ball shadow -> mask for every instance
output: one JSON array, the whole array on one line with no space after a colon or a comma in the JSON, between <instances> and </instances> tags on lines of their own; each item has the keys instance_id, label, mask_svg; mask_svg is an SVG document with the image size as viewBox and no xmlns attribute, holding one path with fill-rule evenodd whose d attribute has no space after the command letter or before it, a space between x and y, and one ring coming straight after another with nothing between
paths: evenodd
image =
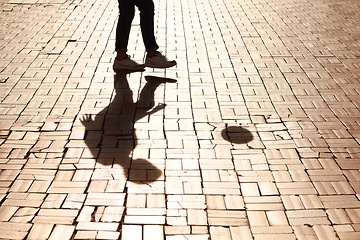
<instances>
[{"instance_id":1,"label":"ball shadow","mask_svg":"<svg viewBox=\"0 0 360 240\"><path fill-rule=\"evenodd\" d=\"M246 129L241 127L242 126L225 126L227 127L222 130L221 134L224 139L232 143L239 144L244 144L249 142L253 140L254 137L253 136L251 132Z\"/></svg>"}]
</instances>

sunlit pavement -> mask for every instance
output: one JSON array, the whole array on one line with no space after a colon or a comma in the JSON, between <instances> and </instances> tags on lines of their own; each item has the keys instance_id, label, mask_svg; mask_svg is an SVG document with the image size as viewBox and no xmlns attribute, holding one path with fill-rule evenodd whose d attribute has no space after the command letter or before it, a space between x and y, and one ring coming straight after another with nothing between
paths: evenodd
<instances>
[{"instance_id":1,"label":"sunlit pavement","mask_svg":"<svg viewBox=\"0 0 360 240\"><path fill-rule=\"evenodd\" d=\"M206 239L219 240L256 239L360 239L360 113L360 1L352 0L156 0L156 34L161 51L171 59L176 59L178 66L165 70L147 69L143 72L113 72L112 67L118 11L116 0L1 0L0 9L0 221L0 239L102 239L145 240ZM129 51L133 59L143 63L144 53L138 14L132 28Z\"/></svg>"}]
</instances>

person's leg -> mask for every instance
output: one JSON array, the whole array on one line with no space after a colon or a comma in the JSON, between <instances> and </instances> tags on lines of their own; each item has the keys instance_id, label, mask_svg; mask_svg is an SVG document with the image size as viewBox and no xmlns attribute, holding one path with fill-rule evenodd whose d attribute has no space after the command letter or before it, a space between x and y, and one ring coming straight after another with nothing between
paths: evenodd
<instances>
[{"instance_id":1,"label":"person's leg","mask_svg":"<svg viewBox=\"0 0 360 240\"><path fill-rule=\"evenodd\" d=\"M155 8L154 4L152 0L134 0L135 4L138 8L140 12L140 24L142 35L143 41L147 52L155 52L158 48L157 42L156 41L154 31L154 14Z\"/></svg>"},{"instance_id":2,"label":"person's leg","mask_svg":"<svg viewBox=\"0 0 360 240\"><path fill-rule=\"evenodd\" d=\"M176 65L176 61L171 61L169 60L159 52L156 50L159 48L156 42L154 31L154 18L155 6L153 0L134 0L135 4L138 8L140 12L140 23L143 40L147 52L147 56L145 62L145 66L149 67L158 68L166 68L171 67Z\"/></svg>"},{"instance_id":3,"label":"person's leg","mask_svg":"<svg viewBox=\"0 0 360 240\"><path fill-rule=\"evenodd\" d=\"M128 44L130 31L135 12L135 6L133 0L118 0L119 4L119 8L120 14L118 21L116 32L115 51L116 49L117 54L117 58L120 60L126 57L127 48Z\"/></svg>"},{"instance_id":4,"label":"person's leg","mask_svg":"<svg viewBox=\"0 0 360 240\"><path fill-rule=\"evenodd\" d=\"M129 38L132 21L134 17L135 13L135 5L134 0L118 0L119 4L119 8L120 14L117 27L116 34L115 48L117 55L114 61L113 68L115 71L123 69L130 70L144 70L144 64L139 64L131 59L127 54L127 49Z\"/></svg>"}]
</instances>

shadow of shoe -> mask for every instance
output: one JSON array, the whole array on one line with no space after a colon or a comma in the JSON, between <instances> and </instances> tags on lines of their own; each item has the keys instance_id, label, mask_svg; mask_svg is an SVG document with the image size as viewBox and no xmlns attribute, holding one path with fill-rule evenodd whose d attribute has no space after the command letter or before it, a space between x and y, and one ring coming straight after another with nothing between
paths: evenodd
<instances>
[{"instance_id":1,"label":"shadow of shoe","mask_svg":"<svg viewBox=\"0 0 360 240\"><path fill-rule=\"evenodd\" d=\"M249 142L253 140L253 136L251 132L246 129L241 127L242 126L226 126L226 128L222 130L222 132L221 134L224 139L233 143L240 144L244 144Z\"/></svg>"},{"instance_id":2,"label":"shadow of shoe","mask_svg":"<svg viewBox=\"0 0 360 240\"><path fill-rule=\"evenodd\" d=\"M159 83L157 84L166 83L176 83L177 81L177 80L169 78L165 78L156 76L145 76L146 81L148 82Z\"/></svg>"}]
</instances>

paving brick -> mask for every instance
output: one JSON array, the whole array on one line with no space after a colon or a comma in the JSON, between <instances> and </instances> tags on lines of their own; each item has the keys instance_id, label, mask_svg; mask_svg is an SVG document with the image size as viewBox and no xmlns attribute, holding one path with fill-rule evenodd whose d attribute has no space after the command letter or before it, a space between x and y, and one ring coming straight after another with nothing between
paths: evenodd
<instances>
[{"instance_id":1,"label":"paving brick","mask_svg":"<svg viewBox=\"0 0 360 240\"><path fill-rule=\"evenodd\" d=\"M237 227L230 227L230 231L231 233L232 239L252 239L252 234L251 236L250 228L247 226L241 226Z\"/></svg>"},{"instance_id":2,"label":"paving brick","mask_svg":"<svg viewBox=\"0 0 360 240\"><path fill-rule=\"evenodd\" d=\"M79 214L76 219L76 221L80 222L83 221L85 222L86 221L90 222L92 217L93 212L94 214L95 207L88 206L84 206L81 210Z\"/></svg>"},{"instance_id":3,"label":"paving brick","mask_svg":"<svg viewBox=\"0 0 360 240\"><path fill-rule=\"evenodd\" d=\"M203 182L203 190L204 194L240 194L239 185L237 182Z\"/></svg>"},{"instance_id":4,"label":"paving brick","mask_svg":"<svg viewBox=\"0 0 360 240\"><path fill-rule=\"evenodd\" d=\"M259 186L261 195L268 195L266 196L271 195L279 195L279 193L274 183L270 182L259 182L258 184Z\"/></svg>"},{"instance_id":5,"label":"paving brick","mask_svg":"<svg viewBox=\"0 0 360 240\"><path fill-rule=\"evenodd\" d=\"M287 227L288 223L287 218L284 212L282 211L267 211L266 214L267 217L269 222L270 226L282 226L286 225Z\"/></svg>"},{"instance_id":6,"label":"paving brick","mask_svg":"<svg viewBox=\"0 0 360 240\"><path fill-rule=\"evenodd\" d=\"M353 223L358 223L360 218L359 215L359 210L357 209L347 209L345 210L348 216Z\"/></svg>"},{"instance_id":7,"label":"paving brick","mask_svg":"<svg viewBox=\"0 0 360 240\"><path fill-rule=\"evenodd\" d=\"M123 205L125 198L125 194L121 193L89 193L86 198L86 200L84 204L88 206L123 206Z\"/></svg>"},{"instance_id":8,"label":"paving brick","mask_svg":"<svg viewBox=\"0 0 360 240\"><path fill-rule=\"evenodd\" d=\"M312 186L311 182L292 182L290 183L278 183L276 184L279 190L280 194L288 195L297 194L316 194L315 188Z\"/></svg>"},{"instance_id":9,"label":"paving brick","mask_svg":"<svg viewBox=\"0 0 360 240\"><path fill-rule=\"evenodd\" d=\"M230 230L229 228L219 227L211 227L210 229L210 233L213 238L218 238L216 239L222 238L227 239L231 239L231 235Z\"/></svg>"},{"instance_id":10,"label":"paving brick","mask_svg":"<svg viewBox=\"0 0 360 240\"><path fill-rule=\"evenodd\" d=\"M128 209L124 221L129 224L158 224L160 225L165 223L165 209L163 208L136 208L134 209Z\"/></svg>"},{"instance_id":11,"label":"paving brick","mask_svg":"<svg viewBox=\"0 0 360 240\"><path fill-rule=\"evenodd\" d=\"M319 209L323 208L323 206L318 196L316 195L300 195L301 202L302 202L306 209Z\"/></svg>"},{"instance_id":12,"label":"paving brick","mask_svg":"<svg viewBox=\"0 0 360 240\"><path fill-rule=\"evenodd\" d=\"M225 203L226 209L244 209L244 202L242 197L241 196L231 195L226 195L225 198Z\"/></svg>"},{"instance_id":13,"label":"paving brick","mask_svg":"<svg viewBox=\"0 0 360 240\"><path fill-rule=\"evenodd\" d=\"M98 232L96 231L76 231L76 233L74 239L95 239L98 234Z\"/></svg>"},{"instance_id":14,"label":"paving brick","mask_svg":"<svg viewBox=\"0 0 360 240\"><path fill-rule=\"evenodd\" d=\"M28 231L31 227L31 224L27 223L15 223L3 222L0 224L1 234L1 238L10 239L22 239L26 236Z\"/></svg>"},{"instance_id":15,"label":"paving brick","mask_svg":"<svg viewBox=\"0 0 360 240\"><path fill-rule=\"evenodd\" d=\"M66 197L66 194L49 194L45 199L45 200L41 206L43 208L60 208L60 207L63 203Z\"/></svg>"},{"instance_id":16,"label":"paving brick","mask_svg":"<svg viewBox=\"0 0 360 240\"><path fill-rule=\"evenodd\" d=\"M156 226L150 225L145 225L143 231L144 229L144 240L157 239L161 240L164 239L164 231L163 226L159 225L154 225Z\"/></svg>"},{"instance_id":17,"label":"paving brick","mask_svg":"<svg viewBox=\"0 0 360 240\"><path fill-rule=\"evenodd\" d=\"M87 186L87 182L80 182L62 181L53 181L47 192L50 193L84 193L85 189Z\"/></svg>"},{"instance_id":18,"label":"paving brick","mask_svg":"<svg viewBox=\"0 0 360 240\"><path fill-rule=\"evenodd\" d=\"M251 210L284 210L284 206L283 205L280 198L276 196L251 196L247 197L244 197L244 200L246 209Z\"/></svg>"},{"instance_id":19,"label":"paving brick","mask_svg":"<svg viewBox=\"0 0 360 240\"><path fill-rule=\"evenodd\" d=\"M296 236L300 239L318 239L315 233L315 232L311 226L293 226L294 232Z\"/></svg>"},{"instance_id":20,"label":"paving brick","mask_svg":"<svg viewBox=\"0 0 360 240\"><path fill-rule=\"evenodd\" d=\"M119 223L110 223L92 222L79 222L76 227L76 230L95 230L112 231L116 231L119 225Z\"/></svg>"},{"instance_id":21,"label":"paving brick","mask_svg":"<svg viewBox=\"0 0 360 240\"><path fill-rule=\"evenodd\" d=\"M223 196L217 196L207 195L206 197L206 201L208 209L225 209L225 201Z\"/></svg>"},{"instance_id":22,"label":"paving brick","mask_svg":"<svg viewBox=\"0 0 360 240\"><path fill-rule=\"evenodd\" d=\"M358 202L358 201L354 195L347 195L341 196L343 195L340 195L336 196L319 196L320 200L326 209L327 208L337 208L341 206L343 208L357 208L359 203ZM345 200L346 198L346 202Z\"/></svg>"},{"instance_id":23,"label":"paving brick","mask_svg":"<svg viewBox=\"0 0 360 240\"><path fill-rule=\"evenodd\" d=\"M169 235L172 234L190 234L190 227L188 226L166 226L165 229L165 234Z\"/></svg>"},{"instance_id":24,"label":"paving brick","mask_svg":"<svg viewBox=\"0 0 360 240\"><path fill-rule=\"evenodd\" d=\"M321 210L296 210L294 211L287 211L286 213L290 224L293 225L303 225L307 224L312 225L318 224L316 225L325 225L330 223L327 217L325 212Z\"/></svg>"},{"instance_id":25,"label":"paving brick","mask_svg":"<svg viewBox=\"0 0 360 240\"><path fill-rule=\"evenodd\" d=\"M9 206L28 207L40 207L44 199L44 196L42 195L34 195L23 194L19 195L9 195L7 199L3 202L3 206Z\"/></svg>"},{"instance_id":26,"label":"paving brick","mask_svg":"<svg viewBox=\"0 0 360 240\"><path fill-rule=\"evenodd\" d=\"M315 225L313 228L316 234L319 239L323 238L332 239L338 239L338 238L332 227L333 226L327 226Z\"/></svg>"},{"instance_id":27,"label":"paving brick","mask_svg":"<svg viewBox=\"0 0 360 240\"><path fill-rule=\"evenodd\" d=\"M1 216L1 220L2 222L6 222L10 220L11 218L15 213L18 209L18 207L12 206L2 206L0 209Z\"/></svg>"},{"instance_id":28,"label":"paving brick","mask_svg":"<svg viewBox=\"0 0 360 240\"><path fill-rule=\"evenodd\" d=\"M188 223L190 225L207 225L207 218L205 210L203 210L189 209L188 211L187 209Z\"/></svg>"},{"instance_id":29,"label":"paving brick","mask_svg":"<svg viewBox=\"0 0 360 240\"><path fill-rule=\"evenodd\" d=\"M246 226L248 225L248 221L246 217L246 212L237 210L237 211L231 210L233 211L225 210L208 210L207 212L209 225L218 226Z\"/></svg>"},{"instance_id":30,"label":"paving brick","mask_svg":"<svg viewBox=\"0 0 360 240\"><path fill-rule=\"evenodd\" d=\"M71 239L71 237L74 231L75 227L70 225L56 225L49 238L50 239Z\"/></svg>"},{"instance_id":31,"label":"paving brick","mask_svg":"<svg viewBox=\"0 0 360 240\"><path fill-rule=\"evenodd\" d=\"M124 240L132 239L137 240L141 240L142 238L142 226L140 225L123 225L122 228L122 232L121 239Z\"/></svg>"},{"instance_id":32,"label":"paving brick","mask_svg":"<svg viewBox=\"0 0 360 240\"><path fill-rule=\"evenodd\" d=\"M336 234L340 237L338 238L345 239L355 239L359 237L359 236L358 232L339 232Z\"/></svg>"},{"instance_id":33,"label":"paving brick","mask_svg":"<svg viewBox=\"0 0 360 240\"><path fill-rule=\"evenodd\" d=\"M242 182L262 182L273 181L273 177L270 171L237 171L237 173L239 177L239 181Z\"/></svg>"},{"instance_id":34,"label":"paving brick","mask_svg":"<svg viewBox=\"0 0 360 240\"><path fill-rule=\"evenodd\" d=\"M45 224L39 223L37 223L33 225L29 234L27 238L29 239L48 238L49 238L50 235L54 227L54 224L50 224L44 223Z\"/></svg>"},{"instance_id":35,"label":"paving brick","mask_svg":"<svg viewBox=\"0 0 360 240\"><path fill-rule=\"evenodd\" d=\"M250 226L269 226L269 223L266 216L265 211L247 211L247 213L249 221Z\"/></svg>"},{"instance_id":36,"label":"paving brick","mask_svg":"<svg viewBox=\"0 0 360 240\"><path fill-rule=\"evenodd\" d=\"M241 183L240 185L242 194L246 197L249 196L260 196L260 192L257 184L255 183Z\"/></svg>"},{"instance_id":37,"label":"paving brick","mask_svg":"<svg viewBox=\"0 0 360 240\"><path fill-rule=\"evenodd\" d=\"M346 213L343 209L330 209L326 211L329 216L330 221L334 224L345 224L350 223L350 220Z\"/></svg>"},{"instance_id":38,"label":"paving brick","mask_svg":"<svg viewBox=\"0 0 360 240\"><path fill-rule=\"evenodd\" d=\"M22 223L30 222L34 217L37 214L38 210L37 208L33 208L29 207L30 208L22 208L20 209L16 212L11 220L11 222L15 222Z\"/></svg>"},{"instance_id":39,"label":"paving brick","mask_svg":"<svg viewBox=\"0 0 360 240\"><path fill-rule=\"evenodd\" d=\"M206 207L206 203L205 196L201 195L169 195L167 198L167 205L169 209L175 208L182 209L205 209Z\"/></svg>"},{"instance_id":40,"label":"paving brick","mask_svg":"<svg viewBox=\"0 0 360 240\"><path fill-rule=\"evenodd\" d=\"M29 180L17 180L19 181L15 181L10 189L10 191L15 192L27 192L27 191L31 185L33 181Z\"/></svg>"}]
</instances>

